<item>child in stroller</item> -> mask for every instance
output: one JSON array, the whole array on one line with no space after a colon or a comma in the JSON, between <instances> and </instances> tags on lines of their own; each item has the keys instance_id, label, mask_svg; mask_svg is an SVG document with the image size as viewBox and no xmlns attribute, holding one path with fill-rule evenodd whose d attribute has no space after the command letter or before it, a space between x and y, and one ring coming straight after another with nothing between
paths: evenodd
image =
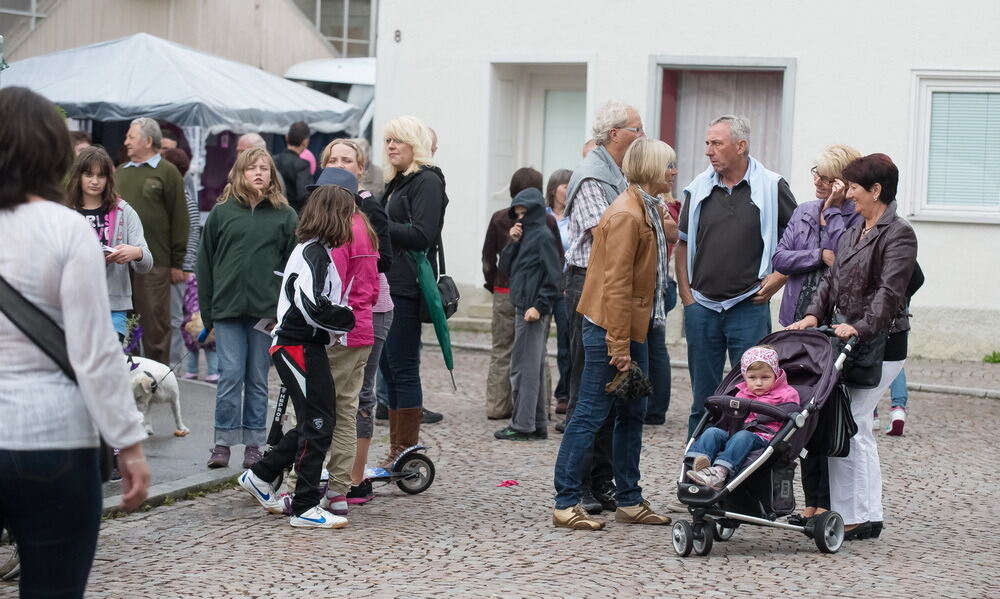
<instances>
[{"instance_id":1,"label":"child in stroller","mask_svg":"<svg viewBox=\"0 0 1000 599\"><path fill-rule=\"evenodd\" d=\"M752 451L764 448L783 424L773 419L762 419L758 413L749 412L741 429L730 436L729 432L717 427L708 428L695 442L685 456L693 459L693 467L686 475L692 481L717 491L721 490L730 475L736 471ZM799 394L788 382L785 372L779 367L778 354L772 346L761 345L749 348L742 356L740 365L743 381L736 385L738 391L735 397L755 400L774 405L791 403L798 406Z\"/></svg>"}]
</instances>

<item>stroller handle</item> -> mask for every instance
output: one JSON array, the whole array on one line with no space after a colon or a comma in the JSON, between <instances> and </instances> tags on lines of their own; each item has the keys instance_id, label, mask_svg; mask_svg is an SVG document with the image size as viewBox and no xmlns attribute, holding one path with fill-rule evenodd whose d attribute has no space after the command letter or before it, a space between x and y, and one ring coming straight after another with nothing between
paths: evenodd
<instances>
[{"instance_id":1,"label":"stroller handle","mask_svg":"<svg viewBox=\"0 0 1000 599\"><path fill-rule=\"evenodd\" d=\"M844 363L858 341L858 337L855 334L847 339L835 363L835 367L837 371L842 371ZM835 337L834 328L826 325L825 325L811 329L825 334L831 337Z\"/></svg>"}]
</instances>

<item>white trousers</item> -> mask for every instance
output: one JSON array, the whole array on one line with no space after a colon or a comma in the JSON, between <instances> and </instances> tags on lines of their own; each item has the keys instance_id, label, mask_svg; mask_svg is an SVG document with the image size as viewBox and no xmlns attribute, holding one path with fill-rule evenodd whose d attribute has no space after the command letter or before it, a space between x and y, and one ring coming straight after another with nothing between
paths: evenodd
<instances>
[{"instance_id":1,"label":"white trousers","mask_svg":"<svg viewBox=\"0 0 1000 599\"><path fill-rule=\"evenodd\" d=\"M881 378L877 387L870 389L850 388L852 414L858 427L858 433L850 440L850 454L844 458L829 458L829 474L831 509L839 513L847 525L884 520L882 506L882 480L879 458L873 426L873 413L881 396L902 369L904 361L883 362Z\"/></svg>"}]
</instances>

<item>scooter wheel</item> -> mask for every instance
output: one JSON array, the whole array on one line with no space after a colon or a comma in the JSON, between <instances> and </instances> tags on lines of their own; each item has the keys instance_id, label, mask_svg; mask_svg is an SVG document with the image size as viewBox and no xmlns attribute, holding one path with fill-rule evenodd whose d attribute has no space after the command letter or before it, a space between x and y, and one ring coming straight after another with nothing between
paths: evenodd
<instances>
[{"instance_id":1,"label":"scooter wheel","mask_svg":"<svg viewBox=\"0 0 1000 599\"><path fill-rule=\"evenodd\" d=\"M435 475L435 469L432 461L425 454L414 453L406 456L399 461L394 473L409 474L407 477L396 481L397 486L407 494L418 494L428 489L433 482Z\"/></svg>"}]
</instances>

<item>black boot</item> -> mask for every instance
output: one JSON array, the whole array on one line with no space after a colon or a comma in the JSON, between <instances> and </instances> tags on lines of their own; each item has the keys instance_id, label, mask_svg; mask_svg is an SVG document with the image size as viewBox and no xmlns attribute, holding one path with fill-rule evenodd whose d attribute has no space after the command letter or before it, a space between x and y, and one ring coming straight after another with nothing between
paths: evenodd
<instances>
[{"instance_id":1,"label":"black boot","mask_svg":"<svg viewBox=\"0 0 1000 599\"><path fill-rule=\"evenodd\" d=\"M603 509L602 504L593 495L589 488L584 487L584 489L581 494L580 504L588 514L595 515L601 513Z\"/></svg>"},{"instance_id":2,"label":"black boot","mask_svg":"<svg viewBox=\"0 0 1000 599\"><path fill-rule=\"evenodd\" d=\"M593 491L593 496L601 505L604 510L610 511L614 511L618 508L614 498L616 489L614 483L611 481L607 481L597 486Z\"/></svg>"}]
</instances>

